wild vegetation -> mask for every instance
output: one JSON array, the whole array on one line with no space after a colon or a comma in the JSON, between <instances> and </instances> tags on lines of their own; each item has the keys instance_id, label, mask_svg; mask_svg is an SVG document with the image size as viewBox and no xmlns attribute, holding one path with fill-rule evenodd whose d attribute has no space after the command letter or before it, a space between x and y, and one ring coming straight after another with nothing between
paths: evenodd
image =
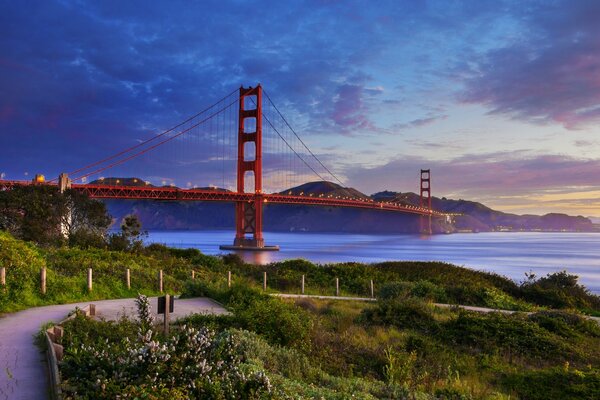
<instances>
[{"instance_id":1,"label":"wild vegetation","mask_svg":"<svg viewBox=\"0 0 600 400\"><path fill-rule=\"evenodd\" d=\"M144 334L150 325L142 318L141 323L91 321L79 316L65 325L65 359L61 366L65 379L65 390L75 398L114 398L117 393L148 398L248 398L301 399L305 398L346 399L351 394L356 399L596 399L600 389L600 326L576 313L565 311L541 311L530 314L505 315L500 313L480 314L457 309L441 309L417 296L391 296L376 303L300 299L296 301L285 301L267 295L258 289L238 284L230 288L225 285L188 282L183 295L209 294L225 304L233 314L221 316L195 315L178 322L171 336L165 337L159 333ZM217 365L224 360L232 360L233 371L241 371L241 375L216 374L212 380L197 381L199 375L179 374L184 365ZM202 340L193 362L185 355L192 336ZM228 351L213 352L214 347ZM240 384L239 375L247 379Z\"/></svg>"},{"instance_id":2,"label":"wild vegetation","mask_svg":"<svg viewBox=\"0 0 600 400\"><path fill-rule=\"evenodd\" d=\"M199 398L232 399L290 398L361 399L385 398L434 399L593 399L600 397L600 327L582 314L600 314L600 299L578 284L576 277L562 271L543 277L529 275L520 284L501 276L441 263L423 262L351 263L316 265L304 260L291 260L263 266L248 265L235 255L209 257L194 249L175 249L155 244L143 247L141 240L142 229L135 217L124 221L120 233L86 231L96 239L77 242L66 240L34 242L23 236L22 221L0 234L0 266L5 267L7 286L0 291L0 313L38 305L110 298L157 294L157 271L164 270L166 291L184 296L210 296L225 305L232 313L224 316L196 315L178 323L167 337L151 328L146 303L140 302L141 321L106 322L89 320L80 316L65 324L65 358L61 365L67 395L73 398ZM339 277L342 295L370 296L370 280L374 280L377 302L342 302L306 299L286 301L267 295L272 292L299 293L303 274L308 294L334 294L334 280ZM499 313L481 314L433 305L437 302L483 306L521 311L513 315ZM86 291L85 274L87 268L94 268L94 291ZM47 293L39 293L39 269L47 269ZM131 290L125 286L124 274L127 267L131 272ZM262 291L263 271L268 275L268 291ZM232 287L227 286L227 272L232 271ZM196 271L196 279L191 281L191 270Z\"/></svg>"}]
</instances>

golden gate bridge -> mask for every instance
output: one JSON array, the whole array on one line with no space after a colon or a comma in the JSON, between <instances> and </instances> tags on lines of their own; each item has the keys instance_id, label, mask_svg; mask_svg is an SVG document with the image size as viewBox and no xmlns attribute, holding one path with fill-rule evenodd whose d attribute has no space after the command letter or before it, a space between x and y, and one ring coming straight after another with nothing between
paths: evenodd
<instances>
[{"instance_id":1,"label":"golden gate bridge","mask_svg":"<svg viewBox=\"0 0 600 400\"><path fill-rule=\"evenodd\" d=\"M419 215L422 233L431 234L431 218L449 215L431 208L431 170L420 170L420 201L418 206L354 196L329 196L299 193L286 189L315 177L324 182L331 178L343 185L342 181L315 155L292 127L262 87L253 87L240 87L203 110L171 128L129 147L48 181L30 181L0 180L0 190L9 190L16 186L35 185L56 185L61 191L72 189L97 199L135 199L169 201L211 201L235 203L235 215L236 235L232 246L224 245L221 249L266 250L278 250L277 246L265 246L263 234L263 207L270 203L369 209ZM178 168L199 168L215 182L221 183L207 187L198 187L189 181L186 188L177 187L160 177L162 186L155 186L146 180L130 180L104 179L103 174L108 170L138 174L135 161L140 162L145 176L151 176L153 168L163 174ZM210 155L209 159L198 159L199 149ZM263 183L264 177L268 178L267 189ZM235 172L233 179L230 172Z\"/></svg>"}]
</instances>

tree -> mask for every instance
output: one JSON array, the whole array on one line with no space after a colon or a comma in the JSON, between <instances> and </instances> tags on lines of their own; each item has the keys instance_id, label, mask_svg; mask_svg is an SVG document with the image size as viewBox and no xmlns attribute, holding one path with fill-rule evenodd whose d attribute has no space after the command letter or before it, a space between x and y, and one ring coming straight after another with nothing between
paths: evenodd
<instances>
[{"instance_id":1,"label":"tree","mask_svg":"<svg viewBox=\"0 0 600 400\"><path fill-rule=\"evenodd\" d=\"M132 251L137 252L143 248L143 237L147 236L147 232L142 231L142 225L137 216L133 214L125 216L121 225L121 232L119 233L112 234L109 239L109 247L114 250L123 251Z\"/></svg>"},{"instance_id":2,"label":"tree","mask_svg":"<svg viewBox=\"0 0 600 400\"><path fill-rule=\"evenodd\" d=\"M66 233L69 239L69 244L84 247L100 247L105 245L106 233L108 228L113 221L107 212L105 204L96 200L91 200L88 196L73 190L69 190L64 193L65 200L69 211L63 215L62 221L62 227L63 233Z\"/></svg>"},{"instance_id":3,"label":"tree","mask_svg":"<svg viewBox=\"0 0 600 400\"><path fill-rule=\"evenodd\" d=\"M103 245L108 227L111 221L104 204L72 190L61 193L57 187L44 185L23 186L0 192L0 229L8 231L17 238L34 242L44 245L61 245L68 239L69 243L80 245L84 242L88 244Z\"/></svg>"}]
</instances>

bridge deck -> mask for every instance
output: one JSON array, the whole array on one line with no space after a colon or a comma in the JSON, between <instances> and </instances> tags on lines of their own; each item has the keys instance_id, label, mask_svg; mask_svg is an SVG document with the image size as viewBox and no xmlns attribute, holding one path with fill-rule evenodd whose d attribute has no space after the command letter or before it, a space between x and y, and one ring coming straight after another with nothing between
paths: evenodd
<instances>
[{"instance_id":1,"label":"bridge deck","mask_svg":"<svg viewBox=\"0 0 600 400\"><path fill-rule=\"evenodd\" d=\"M239 193L213 189L182 189L174 187L115 186L111 185L81 184L72 184L72 189L86 194L92 198L119 199L144 199L166 201L194 201L249 202L255 200L255 193ZM262 194L264 204L290 204L357 208L390 211L421 215L444 216L447 214L435 210L390 202L381 202L365 199L356 199L333 197L323 197L276 194ZM16 181L0 180L0 190L6 190L18 186L40 185L40 183L34 183L27 181ZM42 185L57 185L47 182Z\"/></svg>"}]
</instances>

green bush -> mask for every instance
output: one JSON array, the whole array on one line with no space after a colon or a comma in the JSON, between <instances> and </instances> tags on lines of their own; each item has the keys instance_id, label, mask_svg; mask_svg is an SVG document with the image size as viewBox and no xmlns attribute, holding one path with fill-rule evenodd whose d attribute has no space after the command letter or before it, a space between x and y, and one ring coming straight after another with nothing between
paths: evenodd
<instances>
[{"instance_id":1,"label":"green bush","mask_svg":"<svg viewBox=\"0 0 600 400\"><path fill-rule=\"evenodd\" d=\"M39 290L39 278L41 268L46 266L46 263L39 251L35 246L13 238L10 234L0 231L0 267L6 267L6 290L0 289L0 312L9 311L12 307L10 303L21 302L27 305L34 305L40 302L35 299Z\"/></svg>"},{"instance_id":2,"label":"green bush","mask_svg":"<svg viewBox=\"0 0 600 400\"><path fill-rule=\"evenodd\" d=\"M548 370L529 371L510 373L504 375L501 381L502 385L507 389L517 394L521 400L545 400L549 399L572 400L597 400L600 396L600 372L596 369L586 371L582 371L565 368L556 368Z\"/></svg>"},{"instance_id":3,"label":"green bush","mask_svg":"<svg viewBox=\"0 0 600 400\"><path fill-rule=\"evenodd\" d=\"M426 332L435 332L439 329L439 325L433 315L433 306L420 300L414 299L408 299L404 300L398 299L387 300L379 301L376 307L365 309L362 313L359 319L364 323L371 325L384 325L393 326L404 329L414 329Z\"/></svg>"},{"instance_id":4,"label":"green bush","mask_svg":"<svg viewBox=\"0 0 600 400\"><path fill-rule=\"evenodd\" d=\"M420 280L415 283L411 291L411 295L417 297L433 301L440 303L445 303L447 300L447 296L444 288L437 285L431 282L424 280Z\"/></svg>"},{"instance_id":5,"label":"green bush","mask_svg":"<svg viewBox=\"0 0 600 400\"><path fill-rule=\"evenodd\" d=\"M600 325L595 321L586 318L578 314L562 311L551 310L549 311L543 311L530 315L529 319L537 323L538 325L551 332L567 338L572 338L582 336L600 337Z\"/></svg>"},{"instance_id":6,"label":"green bush","mask_svg":"<svg viewBox=\"0 0 600 400\"><path fill-rule=\"evenodd\" d=\"M499 349L505 352L510 356L515 355L543 359L555 358L559 359L570 358L576 355L573 349L559 337L549 332L530 320L525 315L508 315L500 313L477 313L460 310L457 317L444 324L443 337L451 343L465 345L480 351L488 352Z\"/></svg>"},{"instance_id":7,"label":"green bush","mask_svg":"<svg viewBox=\"0 0 600 400\"><path fill-rule=\"evenodd\" d=\"M194 282L187 285L183 296L209 296L225 304L235 315L238 327L252 331L262 335L271 343L307 349L310 343L309 338L313 323L309 314L299 306L264 294L257 290L252 288L247 285L235 284L229 289L220 289L213 285L202 282Z\"/></svg>"},{"instance_id":8,"label":"green bush","mask_svg":"<svg viewBox=\"0 0 600 400\"><path fill-rule=\"evenodd\" d=\"M390 282L390 283L383 284L379 290L379 298L383 300L407 298L411 292L414 286L411 282Z\"/></svg>"},{"instance_id":9,"label":"green bush","mask_svg":"<svg viewBox=\"0 0 600 400\"><path fill-rule=\"evenodd\" d=\"M560 272L552 273L538 279L530 279L521 285L522 297L529 301L554 308L600 311L600 296L592 294L583 286L578 283L578 276L569 274L565 270Z\"/></svg>"}]
</instances>

